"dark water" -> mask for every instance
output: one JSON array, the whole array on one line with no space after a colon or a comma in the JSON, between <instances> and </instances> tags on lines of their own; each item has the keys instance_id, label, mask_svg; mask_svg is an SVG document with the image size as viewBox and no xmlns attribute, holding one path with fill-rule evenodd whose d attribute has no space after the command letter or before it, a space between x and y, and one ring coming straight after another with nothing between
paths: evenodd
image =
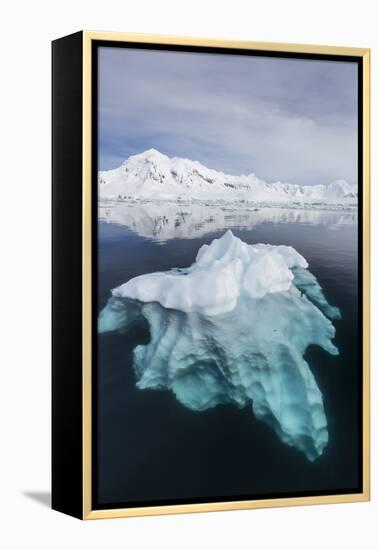
<instances>
[{"instance_id":1,"label":"dark water","mask_svg":"<svg viewBox=\"0 0 379 550\"><path fill-rule=\"evenodd\" d=\"M263 222L250 229L234 228L232 233L251 245L258 242L293 245L309 261L309 269L317 277L329 303L341 308L342 320L333 322L336 328L335 342L340 352L340 356L332 356L315 345L308 349L305 357L322 392L329 433L329 442L322 456L312 463L299 451L282 443L270 427L253 416L250 406L243 409L224 405L201 412L191 411L177 401L170 391L140 390L136 388L132 360L133 347L148 342L149 336L147 330L140 329L126 335L117 332L101 334L98 339L97 482L95 493L98 506L121 505L141 502L196 501L227 498L246 498L359 491L360 481L360 376L357 264L357 226L354 220L343 224L287 223ZM109 299L111 289L140 274L191 265L200 246L223 234L224 230L210 231L192 239L172 238L162 243L134 233L124 225L99 221L99 271L98 306L100 311Z\"/></svg>"}]
</instances>

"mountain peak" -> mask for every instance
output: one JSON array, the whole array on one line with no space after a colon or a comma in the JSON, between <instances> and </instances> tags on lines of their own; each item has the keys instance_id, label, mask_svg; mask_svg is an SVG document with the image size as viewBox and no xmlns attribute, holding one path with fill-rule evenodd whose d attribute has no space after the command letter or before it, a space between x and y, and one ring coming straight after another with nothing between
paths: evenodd
<instances>
[{"instance_id":1,"label":"mountain peak","mask_svg":"<svg viewBox=\"0 0 379 550\"><path fill-rule=\"evenodd\" d=\"M146 150L142 153L138 155L135 155L135 157L140 157L149 161L158 160L156 161L165 160L165 161L169 160L169 157L163 154L157 150L153 148L149 148L151 149Z\"/></svg>"},{"instance_id":2,"label":"mountain peak","mask_svg":"<svg viewBox=\"0 0 379 550\"><path fill-rule=\"evenodd\" d=\"M151 149L146 150L141 153L129 156L128 158L124 160L121 166L125 166L129 164L134 161L134 162L143 161L155 163L158 163L163 161L166 162L170 160L169 157L160 152L153 148L149 148Z\"/></svg>"},{"instance_id":3,"label":"mountain peak","mask_svg":"<svg viewBox=\"0 0 379 550\"><path fill-rule=\"evenodd\" d=\"M320 204L329 203L334 204L347 203L356 204L357 192L355 187L342 180L326 185L304 186L278 182L274 183L267 183L254 175L230 175L208 168L197 161L176 157L171 158L155 149L151 148L141 153L131 156L117 169L99 172L100 193L103 198L164 200L174 201L178 200L229 201L241 201L255 203L273 203Z\"/></svg>"}]
</instances>

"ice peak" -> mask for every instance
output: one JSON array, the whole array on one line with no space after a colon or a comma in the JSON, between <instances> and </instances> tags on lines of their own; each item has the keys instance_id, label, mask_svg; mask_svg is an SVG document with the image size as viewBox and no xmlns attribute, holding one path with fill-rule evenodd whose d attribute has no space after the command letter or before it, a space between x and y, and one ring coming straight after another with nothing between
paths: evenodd
<instances>
[{"instance_id":1,"label":"ice peak","mask_svg":"<svg viewBox=\"0 0 379 550\"><path fill-rule=\"evenodd\" d=\"M234 236L233 232L229 229L228 229L220 239L221 240L223 240L227 242L231 242L232 240L236 240L240 241L240 239L239 238Z\"/></svg>"},{"instance_id":2,"label":"ice peak","mask_svg":"<svg viewBox=\"0 0 379 550\"><path fill-rule=\"evenodd\" d=\"M219 239L214 239L210 245L207 246L211 247L215 247L216 245L217 244L223 248L223 249L227 249L234 244L242 243L242 242L238 237L237 238L229 228Z\"/></svg>"},{"instance_id":3,"label":"ice peak","mask_svg":"<svg viewBox=\"0 0 379 550\"><path fill-rule=\"evenodd\" d=\"M148 160L169 160L169 157L165 155L157 150L153 148L150 148L139 155L140 157L145 159Z\"/></svg>"},{"instance_id":4,"label":"ice peak","mask_svg":"<svg viewBox=\"0 0 379 550\"><path fill-rule=\"evenodd\" d=\"M160 152L153 148L151 148L141 153L135 154L137 155L132 155L125 160L122 165L124 166L129 164L131 162L138 162L142 161L153 162L170 161L169 157Z\"/></svg>"}]
</instances>

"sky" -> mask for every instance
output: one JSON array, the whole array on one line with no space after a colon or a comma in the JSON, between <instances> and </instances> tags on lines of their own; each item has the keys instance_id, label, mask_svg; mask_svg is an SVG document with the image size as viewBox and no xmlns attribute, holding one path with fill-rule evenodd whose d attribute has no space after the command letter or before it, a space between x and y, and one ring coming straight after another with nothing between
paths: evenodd
<instances>
[{"instance_id":1,"label":"sky","mask_svg":"<svg viewBox=\"0 0 379 550\"><path fill-rule=\"evenodd\" d=\"M98 82L99 114L99 169L105 170L117 167L130 156L154 148L167 155L197 160L208 167L235 175L253 173L268 182L278 181L308 185L330 182L337 179L344 179L351 183L357 183L357 99L358 77L356 64L348 62L291 59L266 57L101 47L99 51Z\"/></svg>"}]
</instances>

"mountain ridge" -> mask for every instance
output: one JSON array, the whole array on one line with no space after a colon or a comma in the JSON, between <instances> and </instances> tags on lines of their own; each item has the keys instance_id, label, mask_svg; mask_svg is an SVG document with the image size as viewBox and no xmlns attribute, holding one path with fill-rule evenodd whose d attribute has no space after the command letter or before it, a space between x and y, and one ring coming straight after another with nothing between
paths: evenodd
<instances>
[{"instance_id":1,"label":"mountain ridge","mask_svg":"<svg viewBox=\"0 0 379 550\"><path fill-rule=\"evenodd\" d=\"M253 173L238 175L231 175L208 168L197 161L176 157L171 158L154 149L150 149L139 154L131 156L115 169L98 172L99 199L139 199L176 201L180 200L229 201L244 201L254 203L271 203L332 204L357 204L357 186L350 184L344 180L337 180L327 184L320 184L312 186L278 182L268 183L258 177Z\"/></svg>"}]
</instances>

